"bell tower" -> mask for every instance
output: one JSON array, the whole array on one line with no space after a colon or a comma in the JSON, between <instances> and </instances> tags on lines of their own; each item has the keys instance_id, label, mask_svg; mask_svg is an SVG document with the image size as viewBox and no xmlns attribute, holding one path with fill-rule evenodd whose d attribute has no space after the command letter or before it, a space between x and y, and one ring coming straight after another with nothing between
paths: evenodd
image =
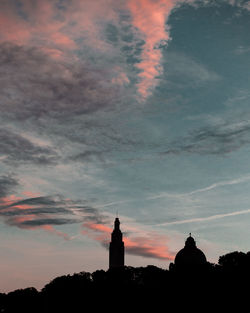
<instances>
[{"instance_id":1,"label":"bell tower","mask_svg":"<svg viewBox=\"0 0 250 313\"><path fill-rule=\"evenodd\" d=\"M123 235L120 229L120 223L119 218L116 218L114 222L114 229L111 235L111 240L109 248L109 269L113 268L122 267L124 266L124 243L122 239Z\"/></svg>"}]
</instances>

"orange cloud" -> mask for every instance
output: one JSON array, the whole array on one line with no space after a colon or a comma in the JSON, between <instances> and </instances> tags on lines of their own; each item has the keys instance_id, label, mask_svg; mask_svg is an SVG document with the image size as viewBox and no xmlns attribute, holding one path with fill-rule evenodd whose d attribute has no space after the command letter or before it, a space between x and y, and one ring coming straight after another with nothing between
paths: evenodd
<instances>
[{"instance_id":1,"label":"orange cloud","mask_svg":"<svg viewBox=\"0 0 250 313\"><path fill-rule=\"evenodd\" d=\"M69 235L63 232L57 230L51 225L43 225L39 227L49 232L50 233L54 234L61 237L66 240L70 240L71 239Z\"/></svg>"},{"instance_id":2,"label":"orange cloud","mask_svg":"<svg viewBox=\"0 0 250 313\"><path fill-rule=\"evenodd\" d=\"M25 224L25 222L30 221L36 220L37 216L34 214L30 214L26 215L14 216L9 217L9 223L12 225L18 226L19 228L33 230L38 229L42 229L50 233L61 237L65 239L66 240L70 240L70 236L67 234L63 232L59 231L49 224L37 225L34 226ZM6 212L10 212L14 210L25 210L34 208L34 206L25 204L18 204L18 202L24 200L23 198L15 196L16 195L9 195L8 197L4 197L0 199L0 202L2 207L1 212L6 213ZM33 197L38 195L39 194L27 191L24 191L23 194L29 196Z\"/></svg>"},{"instance_id":3,"label":"orange cloud","mask_svg":"<svg viewBox=\"0 0 250 313\"><path fill-rule=\"evenodd\" d=\"M20 224L24 222L29 221L34 219L34 214L33 216L31 215L27 216L23 216L13 217L12 219L14 223L15 221L15 224Z\"/></svg>"},{"instance_id":4,"label":"orange cloud","mask_svg":"<svg viewBox=\"0 0 250 313\"><path fill-rule=\"evenodd\" d=\"M27 191L23 191L22 193L24 196L32 198L32 197L36 197L40 196L40 193L36 192L34 192L26 190Z\"/></svg>"},{"instance_id":5,"label":"orange cloud","mask_svg":"<svg viewBox=\"0 0 250 313\"><path fill-rule=\"evenodd\" d=\"M67 54L68 50L76 49L76 45L74 39L69 37L65 32L65 30L70 22L64 15L58 18L60 14L59 10L53 1L45 0L41 1L29 0L20 0L22 13L21 16L15 6L8 3L4 5L1 2L0 11L0 41L7 41L16 43L21 45L26 44L33 46L38 46L45 52L54 57L59 55L63 52Z\"/></svg>"},{"instance_id":6,"label":"orange cloud","mask_svg":"<svg viewBox=\"0 0 250 313\"><path fill-rule=\"evenodd\" d=\"M25 222L30 221L37 219L35 215L27 215L29 216L14 217L12 218L12 222L16 225L21 225L23 226L18 226L24 229L33 230L42 229L50 233L61 237L66 240L70 240L70 236L67 234L63 232L57 230L51 225L45 225L33 226L23 225L21 224Z\"/></svg>"},{"instance_id":7,"label":"orange cloud","mask_svg":"<svg viewBox=\"0 0 250 313\"><path fill-rule=\"evenodd\" d=\"M151 93L157 83L157 78L162 72L161 60L162 58L162 51L158 48L162 41L166 43L169 39L169 34L165 23L171 11L179 0L128 0L125 4L119 1L109 0L100 0L96 1L88 0L83 1L73 0L69 2L65 1L61 10L57 5L55 1L47 0L20 0L20 5L19 10L12 2L5 2L0 4L0 41L9 41L21 44L28 44L39 47L44 52L55 59L59 59L67 57L69 53L77 49L81 49L81 45L86 45L102 53L109 53L112 48L105 39L103 34L104 24L110 22L115 24L119 22L119 10L127 9L131 12L132 23L140 36L145 42L141 56L141 61L137 63L137 67L140 71L137 87L140 97L146 99ZM117 77L113 77L113 83L120 85L128 84L129 80L126 73L118 73Z\"/></svg>"},{"instance_id":8,"label":"orange cloud","mask_svg":"<svg viewBox=\"0 0 250 313\"><path fill-rule=\"evenodd\" d=\"M167 18L174 7L175 3L173 0L128 0L128 6L132 16L132 21L133 25L140 33L145 42L141 56L142 60L136 65L141 71L139 74L140 81L137 86L139 93L144 99L148 97L157 83L157 76L162 73L162 69L161 62L162 54L158 47L161 42L165 42L169 40L169 34L166 30L165 22Z\"/></svg>"},{"instance_id":9,"label":"orange cloud","mask_svg":"<svg viewBox=\"0 0 250 313\"><path fill-rule=\"evenodd\" d=\"M130 254L146 257L149 257L159 259L173 260L174 256L168 251L166 244L167 239L163 236L158 235L154 233L146 234L145 233L145 237L137 237L133 238L123 237L126 252ZM105 225L89 222L82 225L85 229L81 231L83 235L86 235L95 240L102 243L106 246L110 240L110 236L113 229ZM89 230L94 231L90 232Z\"/></svg>"},{"instance_id":10,"label":"orange cloud","mask_svg":"<svg viewBox=\"0 0 250 313\"><path fill-rule=\"evenodd\" d=\"M98 224L90 222L87 222L82 225L82 226L87 229L92 230L95 232L91 233L87 230L82 230L81 234L86 235L97 241L102 243L107 246L109 239L108 233L109 235L112 231L112 228L109 227L101 224Z\"/></svg>"},{"instance_id":11,"label":"orange cloud","mask_svg":"<svg viewBox=\"0 0 250 313\"><path fill-rule=\"evenodd\" d=\"M130 239L125 237L124 239L124 243L126 247L127 252L131 254L140 255L146 257L151 257L159 259L173 260L174 256L169 252L167 248L166 243L162 243L162 240L167 238L163 238L160 236L152 236L155 238L151 239L147 237L148 238L133 238L133 240Z\"/></svg>"},{"instance_id":12,"label":"orange cloud","mask_svg":"<svg viewBox=\"0 0 250 313\"><path fill-rule=\"evenodd\" d=\"M15 9L13 5L11 5L9 1L5 1L0 3L1 7L0 8L0 41L9 41L17 43L23 43L28 41L30 37L31 34L28 25L26 21L16 14Z\"/></svg>"},{"instance_id":13,"label":"orange cloud","mask_svg":"<svg viewBox=\"0 0 250 313\"><path fill-rule=\"evenodd\" d=\"M23 198L15 196L16 195L9 195L8 197L4 197L0 199L0 202L2 206L10 206L12 207L3 208L2 211L7 212L5 211L10 211L14 209L18 209L23 210L27 209L32 208L32 206L25 204L20 204L12 206L12 204L13 204L19 201L23 200Z\"/></svg>"},{"instance_id":14,"label":"orange cloud","mask_svg":"<svg viewBox=\"0 0 250 313\"><path fill-rule=\"evenodd\" d=\"M31 208L31 206L30 205L22 204L14 206L12 206L11 205L19 201L23 200L23 198L15 196L16 195L10 195L7 197L2 197L0 200L1 205L3 206L11 206L11 207L12 208L8 208L8 207L1 210L4 211L13 210L15 207L15 209L19 209L23 210Z\"/></svg>"}]
</instances>

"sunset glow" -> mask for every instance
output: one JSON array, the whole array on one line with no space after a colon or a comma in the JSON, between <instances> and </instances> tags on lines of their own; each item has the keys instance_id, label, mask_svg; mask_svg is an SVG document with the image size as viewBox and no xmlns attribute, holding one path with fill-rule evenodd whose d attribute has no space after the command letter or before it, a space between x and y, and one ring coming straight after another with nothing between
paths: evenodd
<instances>
[{"instance_id":1,"label":"sunset glow","mask_svg":"<svg viewBox=\"0 0 250 313\"><path fill-rule=\"evenodd\" d=\"M190 232L209 262L217 263L220 256L230 251L249 251L249 194L250 182L249 159L250 129L249 86L250 42L248 30L250 26L250 1L246 0L94 0L1 0L0 5L0 197L0 293L33 286L39 289L56 276L109 269L109 247L115 219L119 217L123 241L119 229L117 233L122 254L118 263L130 267L144 267L151 265L167 270Z\"/></svg>"}]
</instances>

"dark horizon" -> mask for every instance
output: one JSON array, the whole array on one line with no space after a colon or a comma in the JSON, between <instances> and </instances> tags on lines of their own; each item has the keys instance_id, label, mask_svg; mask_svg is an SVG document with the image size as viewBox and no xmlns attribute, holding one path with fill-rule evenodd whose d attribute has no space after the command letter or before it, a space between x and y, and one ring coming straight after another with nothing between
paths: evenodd
<instances>
[{"instance_id":1,"label":"dark horizon","mask_svg":"<svg viewBox=\"0 0 250 313\"><path fill-rule=\"evenodd\" d=\"M164 271L188 275L192 275L193 271L198 273L200 272L205 273L215 269L221 268L226 273L231 271L238 270L242 265L244 270L246 266L250 268L250 250L246 253L239 251L228 252L227 254L220 256L217 263L212 263L207 260L205 254L197 247L196 242L190 232L184 243L184 247L177 252L173 261L169 264L169 268L160 268L156 266L148 264L145 268L153 268ZM82 275L83 272L90 277L99 272L114 273L118 273L123 270L136 268L132 266L126 266L125 261L126 247L122 241L123 235L120 229L120 223L119 218L115 218L114 224L114 228L111 234L111 239L109 247L109 254L107 254L109 269L106 271L102 269L97 269L92 273L81 271L80 273L68 274L54 278L49 282L51 283L57 280L61 277L72 277L75 275ZM35 290L37 289L32 286L24 288L18 289L17 290L29 290L30 288ZM40 289L41 292L48 284L48 283ZM17 291L13 290L4 294L8 294ZM137 268L143 268L141 265Z\"/></svg>"},{"instance_id":2,"label":"dark horizon","mask_svg":"<svg viewBox=\"0 0 250 313\"><path fill-rule=\"evenodd\" d=\"M167 298L168 309L178 312L201 312L233 312L248 313L250 309L249 291L245 283L250 277L250 251L246 253L235 251L219 257L218 264L214 264L207 261L205 254L197 247L196 242L190 233L186 239L184 246L175 256L173 263L170 263L169 269L164 269L151 265L144 267L133 267L124 265L124 253L126 249L123 240L123 235L120 229L120 220L116 216L109 246L109 267L107 271L97 270L92 273L83 271L69 275L59 276L50 281L39 291L33 287L19 289L6 293L0 293L0 312L11 313L21 312L30 313L35 311L36 313L77 312L82 309L83 298L88 302L94 312L103 308L104 303L115 306L110 311L118 312L116 306L128 310L145 310L150 308L161 309Z\"/></svg>"},{"instance_id":3,"label":"dark horizon","mask_svg":"<svg viewBox=\"0 0 250 313\"><path fill-rule=\"evenodd\" d=\"M103 308L104 304L115 305L110 308L110 312L116 312L118 307L122 305L123 310L139 310L152 308L161 310L167 299L168 309L177 312L209 312L232 312L248 313L250 308L249 291L244 282L250 278L250 253L234 252L220 257L218 265L208 263L201 265L176 267L166 270L150 265L146 267L118 267L112 268L107 271L97 270L93 273L83 272L58 277L49 282L39 292L34 288L19 289L7 294L0 293L0 310L7 313L26 312L48 313L57 312L77 312L82 309L83 301L92 307L94 312Z\"/></svg>"}]
</instances>

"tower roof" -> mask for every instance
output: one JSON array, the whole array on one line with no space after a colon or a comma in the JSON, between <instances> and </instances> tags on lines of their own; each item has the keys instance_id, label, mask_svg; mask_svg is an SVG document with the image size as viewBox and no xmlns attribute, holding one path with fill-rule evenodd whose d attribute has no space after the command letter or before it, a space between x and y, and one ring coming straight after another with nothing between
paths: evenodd
<instances>
[{"instance_id":1,"label":"tower roof","mask_svg":"<svg viewBox=\"0 0 250 313\"><path fill-rule=\"evenodd\" d=\"M118 217L116 217L114 223L114 229L116 230L120 228L120 221Z\"/></svg>"},{"instance_id":2,"label":"tower roof","mask_svg":"<svg viewBox=\"0 0 250 313\"><path fill-rule=\"evenodd\" d=\"M114 229L112 232L111 236L111 240L109 248L109 268L113 268L122 267L124 266L124 243L122 240L123 235L120 229L120 222L118 217L116 217L114 223Z\"/></svg>"}]
</instances>

